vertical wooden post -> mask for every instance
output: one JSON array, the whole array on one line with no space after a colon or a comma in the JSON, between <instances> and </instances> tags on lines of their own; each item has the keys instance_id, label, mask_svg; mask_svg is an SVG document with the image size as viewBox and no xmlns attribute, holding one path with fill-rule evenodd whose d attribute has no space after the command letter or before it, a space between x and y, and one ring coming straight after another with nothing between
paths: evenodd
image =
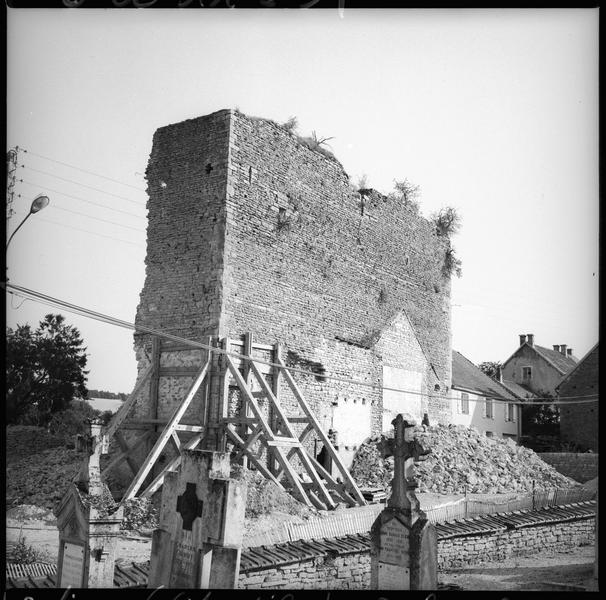
<instances>
[{"instance_id":1,"label":"vertical wooden post","mask_svg":"<svg viewBox=\"0 0 606 600\"><path fill-rule=\"evenodd\" d=\"M226 437L224 429L225 425L225 420L228 416L229 405L228 404L229 380L229 373L227 363L227 357L222 354L219 364L221 365L220 370L220 386L217 400L218 404L216 437L217 435L216 448L218 452L226 452ZM229 343L229 338L225 337L220 340L219 345L224 351L228 351L230 346Z\"/></svg>"},{"instance_id":2,"label":"vertical wooden post","mask_svg":"<svg viewBox=\"0 0 606 600\"><path fill-rule=\"evenodd\" d=\"M281 369L272 366L273 371L272 384L272 391L278 403L280 403L280 379ZM275 475L278 472L279 468L277 461L273 453L269 453L269 460L268 467L271 473ZM272 431L277 432L278 430L277 416L276 411L273 406L270 406L270 424ZM282 350L280 343L274 344L271 362L277 363L281 357Z\"/></svg>"},{"instance_id":3,"label":"vertical wooden post","mask_svg":"<svg viewBox=\"0 0 606 600\"><path fill-rule=\"evenodd\" d=\"M244 334L244 343L242 352L243 356L252 357L252 332L248 332ZM243 360L243 378L248 388L251 389L251 369L249 360ZM243 402L243 410L240 416L247 419L251 414L246 397L242 394ZM245 423L238 428L240 436L245 439L248 435L249 426ZM248 467L248 457L243 453L242 460L242 466L246 468Z\"/></svg>"},{"instance_id":4,"label":"vertical wooden post","mask_svg":"<svg viewBox=\"0 0 606 600\"><path fill-rule=\"evenodd\" d=\"M152 349L151 360L152 372L150 377L149 398L149 419L158 419L159 387L160 371L160 363L162 340L156 336L152 336ZM156 423L152 428L153 433L149 437L147 444L147 453L149 454L157 438L158 427ZM152 469L152 477L155 476L156 464Z\"/></svg>"}]
</instances>

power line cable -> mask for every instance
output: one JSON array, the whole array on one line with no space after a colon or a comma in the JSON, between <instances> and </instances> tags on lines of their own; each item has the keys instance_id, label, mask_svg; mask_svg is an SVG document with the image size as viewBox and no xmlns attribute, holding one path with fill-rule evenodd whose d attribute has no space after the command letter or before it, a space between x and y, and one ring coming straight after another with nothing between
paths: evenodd
<instances>
[{"instance_id":1,"label":"power line cable","mask_svg":"<svg viewBox=\"0 0 606 600\"><path fill-rule=\"evenodd\" d=\"M141 219L147 219L146 216L119 209L102 204L91 201L83 198L71 195L61 191L50 188L44 185L34 183L21 179L18 180L18 181L27 185L43 189L48 192L56 193L69 198L87 203L96 206L131 216Z\"/></svg>"},{"instance_id":2,"label":"power line cable","mask_svg":"<svg viewBox=\"0 0 606 600\"><path fill-rule=\"evenodd\" d=\"M137 205L145 205L145 203L133 200L126 197L99 189L68 178L64 178L57 175L21 164L20 167L25 169L55 178L63 181L72 183L76 184L88 189L127 201Z\"/></svg>"},{"instance_id":3,"label":"power line cable","mask_svg":"<svg viewBox=\"0 0 606 600\"><path fill-rule=\"evenodd\" d=\"M77 166L61 161L56 160L49 157L44 156L23 148L18 148L23 151L23 152L54 163L69 167L88 174L102 178L139 191L146 192L146 190L142 188L126 183L120 181L95 172L87 170Z\"/></svg>"},{"instance_id":4,"label":"power line cable","mask_svg":"<svg viewBox=\"0 0 606 600\"><path fill-rule=\"evenodd\" d=\"M84 307L67 302L21 286L6 282L4 285L10 293L15 293L20 296L56 306L79 315L89 317L99 321L129 329L138 332L145 333L199 348L236 358L274 367L284 368L279 364L228 351L174 335L131 323ZM381 386L363 381L326 374L319 374L312 371L287 366L288 371L341 382L370 388L422 396L458 401L459 397L445 396L385 386ZM483 396L480 400L495 400L503 403L524 405L553 404L578 404L598 401L598 397L594 395L586 395L584 396L568 396L557 399L530 399L526 401L513 401L494 396ZM577 400L567 402L562 400L571 400L576 398Z\"/></svg>"},{"instance_id":5,"label":"power line cable","mask_svg":"<svg viewBox=\"0 0 606 600\"><path fill-rule=\"evenodd\" d=\"M89 234L109 239L120 242L129 244L145 249L145 245L112 236L102 234L63 223L60 223L53 220L48 219L44 217L37 215L36 217L36 221L42 221L58 226L83 232ZM23 215L28 213L16 213L14 214Z\"/></svg>"},{"instance_id":6,"label":"power line cable","mask_svg":"<svg viewBox=\"0 0 606 600\"><path fill-rule=\"evenodd\" d=\"M74 214L98 221L114 225L121 227L141 233L145 233L145 231L139 228L132 227L125 225L112 221L88 215L87 214L57 206L58 205L54 204L50 206L54 209Z\"/></svg>"}]
</instances>

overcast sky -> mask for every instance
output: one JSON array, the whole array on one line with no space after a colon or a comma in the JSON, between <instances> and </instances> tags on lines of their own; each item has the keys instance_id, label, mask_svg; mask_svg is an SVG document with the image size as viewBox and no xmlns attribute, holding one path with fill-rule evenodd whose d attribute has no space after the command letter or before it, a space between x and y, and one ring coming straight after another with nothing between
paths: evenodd
<instances>
[{"instance_id":1,"label":"overcast sky","mask_svg":"<svg viewBox=\"0 0 606 600\"><path fill-rule=\"evenodd\" d=\"M408 179L421 186L421 210L426 216L446 205L457 207L464 224L453 242L463 265L463 277L452 281L453 347L474 362L505 360L516 349L519 333L534 333L537 345L567 344L581 358L598 340L598 9L594 10L345 10L341 19L336 10L42 10L8 10L8 146L27 149L19 154L18 181L8 233L16 227L39 192L50 196L50 207L30 218L11 243L8 259L10 281L133 323L144 278L146 203L144 174L155 129L161 126L229 107L280 122L296 115L300 134L333 137L331 148L354 181L366 174L369 186L388 193L396 180ZM132 332L64 313L80 330L89 349L89 387L130 393L137 375ZM37 323L46 313L59 310L15 298L8 300L7 324Z\"/></svg>"}]
</instances>

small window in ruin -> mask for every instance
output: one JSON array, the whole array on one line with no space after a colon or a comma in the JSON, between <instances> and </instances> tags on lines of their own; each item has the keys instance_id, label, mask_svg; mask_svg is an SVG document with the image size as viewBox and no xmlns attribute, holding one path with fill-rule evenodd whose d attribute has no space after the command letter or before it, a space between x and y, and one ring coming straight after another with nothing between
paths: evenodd
<instances>
[{"instance_id":1,"label":"small window in ruin","mask_svg":"<svg viewBox=\"0 0 606 600\"><path fill-rule=\"evenodd\" d=\"M248 174L249 184L252 183L252 167L249 167Z\"/></svg>"},{"instance_id":2,"label":"small window in ruin","mask_svg":"<svg viewBox=\"0 0 606 600\"><path fill-rule=\"evenodd\" d=\"M493 436L494 438L494 435L492 431L486 431L485 433L486 437L492 438Z\"/></svg>"},{"instance_id":3,"label":"small window in ruin","mask_svg":"<svg viewBox=\"0 0 606 600\"><path fill-rule=\"evenodd\" d=\"M210 174L213 169L213 167L211 163L208 163L206 166L206 173L209 174Z\"/></svg>"}]
</instances>

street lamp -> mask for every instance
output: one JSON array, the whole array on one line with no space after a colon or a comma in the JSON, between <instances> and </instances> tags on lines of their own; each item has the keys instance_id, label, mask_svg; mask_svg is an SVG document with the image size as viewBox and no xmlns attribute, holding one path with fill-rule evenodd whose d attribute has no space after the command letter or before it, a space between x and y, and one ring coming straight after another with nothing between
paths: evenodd
<instances>
[{"instance_id":1,"label":"street lamp","mask_svg":"<svg viewBox=\"0 0 606 600\"><path fill-rule=\"evenodd\" d=\"M11 235L6 245L5 253L7 251L10 243L14 236L21 227L30 216L38 212L44 208L49 204L49 198L44 195L38 195L32 202L29 213L25 217Z\"/></svg>"}]
</instances>

